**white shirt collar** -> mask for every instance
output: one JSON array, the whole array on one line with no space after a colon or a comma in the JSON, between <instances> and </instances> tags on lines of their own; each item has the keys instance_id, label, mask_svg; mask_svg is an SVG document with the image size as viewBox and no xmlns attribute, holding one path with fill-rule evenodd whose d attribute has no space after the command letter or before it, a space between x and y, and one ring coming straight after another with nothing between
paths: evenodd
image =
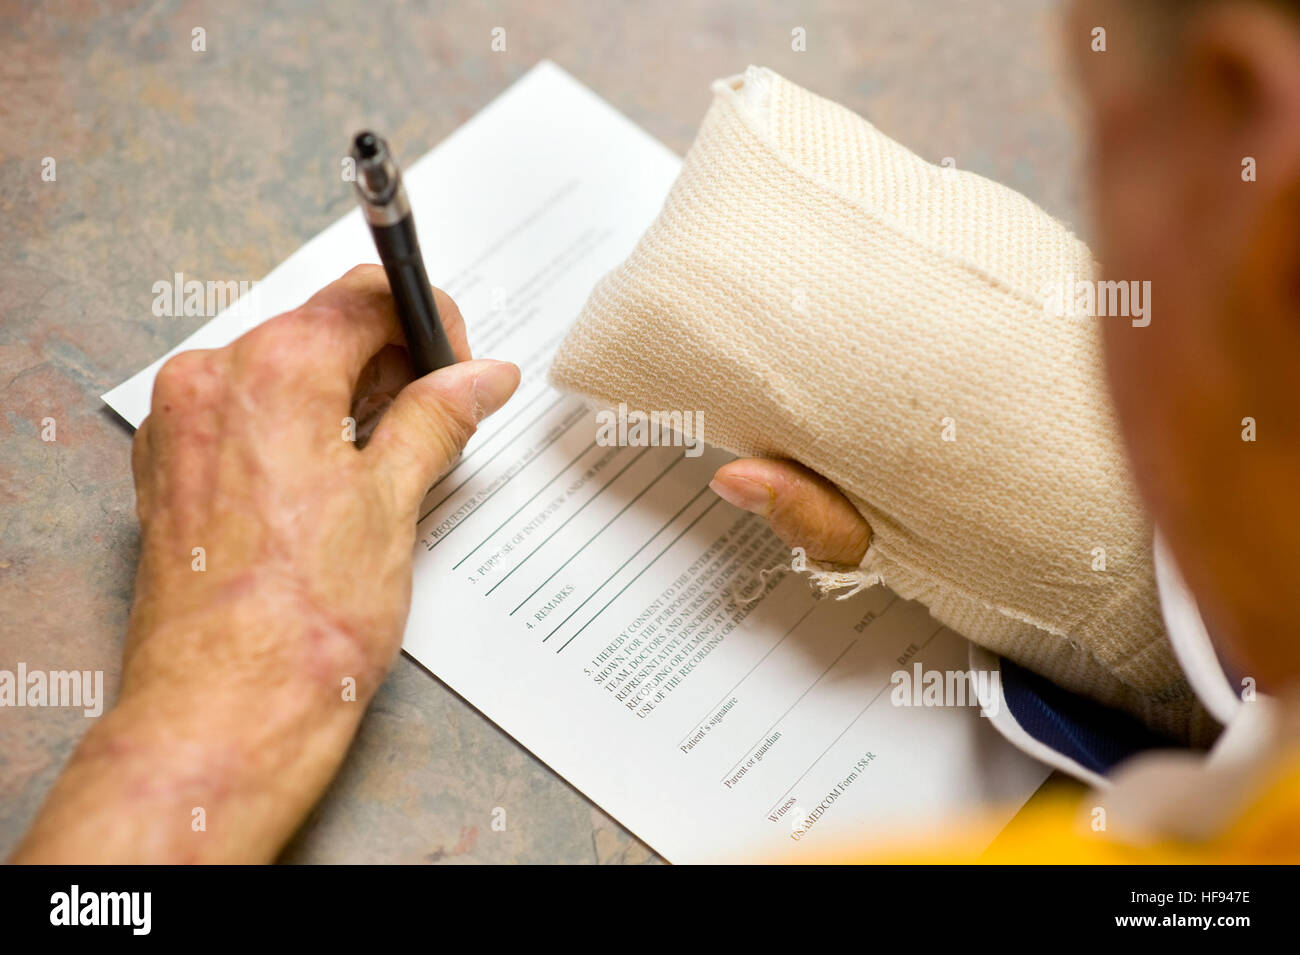
<instances>
[{"instance_id":1,"label":"white shirt collar","mask_svg":"<svg viewBox=\"0 0 1300 955\"><path fill-rule=\"evenodd\" d=\"M1197 607L1195 599L1188 589L1164 540L1157 531L1155 537L1154 556L1155 576L1164 621L1175 655L1193 690L1214 718L1226 726L1231 723L1243 705L1241 698L1223 669Z\"/></svg>"}]
</instances>

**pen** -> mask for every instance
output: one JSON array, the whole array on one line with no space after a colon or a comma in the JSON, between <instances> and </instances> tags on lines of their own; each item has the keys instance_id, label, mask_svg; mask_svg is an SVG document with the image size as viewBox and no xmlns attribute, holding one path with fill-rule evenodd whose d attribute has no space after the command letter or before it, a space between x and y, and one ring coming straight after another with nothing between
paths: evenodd
<instances>
[{"instance_id":1,"label":"pen","mask_svg":"<svg viewBox=\"0 0 1300 955\"><path fill-rule=\"evenodd\" d=\"M363 131L354 138L351 154L356 164L355 184L361 207L371 231L389 282L415 374L418 378L456 361L437 309L420 251L413 217L398 168L384 140L373 132Z\"/></svg>"}]
</instances>

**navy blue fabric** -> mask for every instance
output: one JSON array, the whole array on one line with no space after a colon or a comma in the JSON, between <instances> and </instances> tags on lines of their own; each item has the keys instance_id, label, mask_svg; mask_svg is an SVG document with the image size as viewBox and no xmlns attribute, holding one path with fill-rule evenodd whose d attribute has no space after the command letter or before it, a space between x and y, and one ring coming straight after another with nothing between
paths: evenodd
<instances>
[{"instance_id":1,"label":"navy blue fabric","mask_svg":"<svg viewBox=\"0 0 1300 955\"><path fill-rule=\"evenodd\" d=\"M1009 712L1029 735L1094 772L1105 775L1121 761L1146 750L1161 748L1183 748L1176 742L1154 732L1130 716L1064 690L1050 681L1004 658L1000 661L1003 693Z\"/></svg>"}]
</instances>

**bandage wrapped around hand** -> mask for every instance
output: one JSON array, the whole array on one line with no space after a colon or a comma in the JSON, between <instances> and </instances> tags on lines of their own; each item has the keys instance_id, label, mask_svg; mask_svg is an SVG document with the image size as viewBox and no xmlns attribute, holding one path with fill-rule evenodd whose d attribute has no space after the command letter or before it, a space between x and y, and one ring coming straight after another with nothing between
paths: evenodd
<instances>
[{"instance_id":1,"label":"bandage wrapped around hand","mask_svg":"<svg viewBox=\"0 0 1300 955\"><path fill-rule=\"evenodd\" d=\"M795 459L838 485L870 524L873 541L855 576L924 603L939 622L1074 691L1128 711L1154 728L1181 739L1205 739L1215 731L1178 668L1162 625L1153 576L1152 535L1130 483L1101 367L1098 322L1128 318L1060 317L1044 304L1054 290L1098 276L1089 249L1026 197L974 174L929 164L879 132L864 119L765 70L751 67L744 76L714 83L715 98L664 207L629 259L597 285L553 362L552 382L605 405L702 411L706 441L740 455Z\"/></svg>"}]
</instances>

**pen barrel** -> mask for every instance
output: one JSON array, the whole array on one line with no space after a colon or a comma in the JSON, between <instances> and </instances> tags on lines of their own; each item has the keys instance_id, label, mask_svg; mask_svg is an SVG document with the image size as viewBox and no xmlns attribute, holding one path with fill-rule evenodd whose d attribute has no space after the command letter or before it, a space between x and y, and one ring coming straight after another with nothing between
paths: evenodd
<instances>
[{"instance_id":1,"label":"pen barrel","mask_svg":"<svg viewBox=\"0 0 1300 955\"><path fill-rule=\"evenodd\" d=\"M387 275L415 374L420 377L457 361L439 315L420 251L412 217L408 214L392 225L371 225L372 233Z\"/></svg>"}]
</instances>

